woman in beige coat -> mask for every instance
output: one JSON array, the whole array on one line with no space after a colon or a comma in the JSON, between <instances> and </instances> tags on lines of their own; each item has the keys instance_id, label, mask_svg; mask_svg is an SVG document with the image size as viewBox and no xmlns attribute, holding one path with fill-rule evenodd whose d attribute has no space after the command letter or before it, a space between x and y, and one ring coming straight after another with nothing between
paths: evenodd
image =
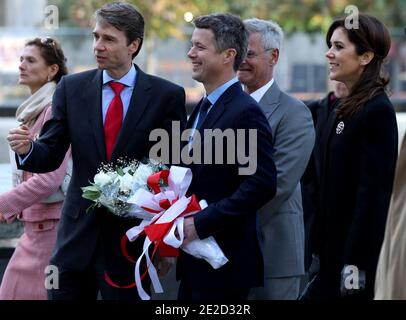
<instances>
[{"instance_id":1,"label":"woman in beige coat","mask_svg":"<svg viewBox=\"0 0 406 320\"><path fill-rule=\"evenodd\" d=\"M375 299L379 300L384 299L406 299L406 136L405 134L397 163L395 179L392 197L385 232L385 236L380 255L376 277L375 290Z\"/></svg>"}]
</instances>

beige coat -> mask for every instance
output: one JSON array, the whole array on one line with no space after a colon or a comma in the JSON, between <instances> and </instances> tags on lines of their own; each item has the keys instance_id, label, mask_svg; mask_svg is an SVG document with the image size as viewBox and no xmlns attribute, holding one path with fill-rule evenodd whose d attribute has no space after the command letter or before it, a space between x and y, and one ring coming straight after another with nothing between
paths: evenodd
<instances>
[{"instance_id":1,"label":"beige coat","mask_svg":"<svg viewBox=\"0 0 406 320\"><path fill-rule=\"evenodd\" d=\"M386 227L384 240L380 255L376 277L375 290L375 299L406 299L406 134L403 141L397 164L395 179L391 202Z\"/></svg>"}]
</instances>

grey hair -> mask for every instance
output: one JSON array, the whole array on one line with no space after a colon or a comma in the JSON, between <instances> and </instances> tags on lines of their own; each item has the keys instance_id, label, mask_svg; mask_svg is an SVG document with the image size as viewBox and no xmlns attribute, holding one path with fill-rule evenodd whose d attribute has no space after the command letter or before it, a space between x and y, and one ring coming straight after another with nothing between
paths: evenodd
<instances>
[{"instance_id":1,"label":"grey hair","mask_svg":"<svg viewBox=\"0 0 406 320\"><path fill-rule=\"evenodd\" d=\"M265 50L276 49L280 50L284 38L284 34L280 26L275 22L271 20L263 20L254 18L244 20L244 24L249 33L259 33L261 37L261 41L262 45Z\"/></svg>"},{"instance_id":2,"label":"grey hair","mask_svg":"<svg viewBox=\"0 0 406 320\"><path fill-rule=\"evenodd\" d=\"M242 20L238 16L228 13L216 13L208 15L202 16L195 19L194 24L196 28L209 29L213 32L215 41L214 42L215 47L218 52L222 52L227 49L232 48L236 50L236 55L233 67L236 72L240 65L245 58L247 52L248 42L248 33Z\"/></svg>"}]
</instances>

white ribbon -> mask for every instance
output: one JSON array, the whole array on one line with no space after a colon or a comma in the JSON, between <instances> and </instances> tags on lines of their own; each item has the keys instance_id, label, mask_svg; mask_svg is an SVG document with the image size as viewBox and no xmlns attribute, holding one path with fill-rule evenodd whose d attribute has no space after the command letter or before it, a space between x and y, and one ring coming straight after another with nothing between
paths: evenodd
<instances>
[{"instance_id":1,"label":"white ribbon","mask_svg":"<svg viewBox=\"0 0 406 320\"><path fill-rule=\"evenodd\" d=\"M151 209L162 212L155 215L151 214L152 219L144 219L139 225L130 229L125 233L130 241L134 241L143 231L145 227L151 224L162 224L174 221L173 225L163 239L164 243L175 248L181 247L184 239L184 217L178 217L185 211L193 197L185 196L192 180L192 173L190 169L172 165L168 179L168 190L163 191L155 195L143 189L138 189L132 197L127 202L137 206ZM213 237L210 237L202 240L198 239L191 242L181 248L185 251L199 258L203 258L207 261L216 269L225 264L228 260ZM149 300L150 297L141 286L140 263L144 255L146 256L148 272L155 292L159 294L163 292L156 270L149 256L148 250L152 242L147 236L143 246L143 251L136 263L134 270L137 290L139 295L142 300ZM167 199L172 203L177 198L179 199L169 207L166 211L161 208L159 204L160 200ZM199 203L202 209L207 208L207 202L202 199ZM192 212L187 215L191 215L197 212ZM176 232L180 238L175 237ZM201 250L209 252L205 254Z\"/></svg>"}]
</instances>

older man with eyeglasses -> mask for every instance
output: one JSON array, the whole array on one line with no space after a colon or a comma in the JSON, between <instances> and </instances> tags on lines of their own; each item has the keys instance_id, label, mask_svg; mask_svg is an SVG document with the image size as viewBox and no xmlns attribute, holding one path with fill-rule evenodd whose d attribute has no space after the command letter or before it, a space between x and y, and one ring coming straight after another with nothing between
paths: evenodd
<instances>
[{"instance_id":1,"label":"older man with eyeglasses","mask_svg":"<svg viewBox=\"0 0 406 320\"><path fill-rule=\"evenodd\" d=\"M297 299L299 294L301 278L304 274L304 227L300 180L303 174L313 148L315 137L311 113L303 103L280 90L274 78L274 68L278 61L283 35L281 28L275 22L256 19L247 19L244 23L249 33L248 54L238 70L238 76L245 89L259 104L271 127L274 146L274 156L277 172L277 195L259 211L260 229L260 235L262 242L264 261L264 286L252 289L250 298L279 300L288 299Z\"/></svg>"}]
</instances>

